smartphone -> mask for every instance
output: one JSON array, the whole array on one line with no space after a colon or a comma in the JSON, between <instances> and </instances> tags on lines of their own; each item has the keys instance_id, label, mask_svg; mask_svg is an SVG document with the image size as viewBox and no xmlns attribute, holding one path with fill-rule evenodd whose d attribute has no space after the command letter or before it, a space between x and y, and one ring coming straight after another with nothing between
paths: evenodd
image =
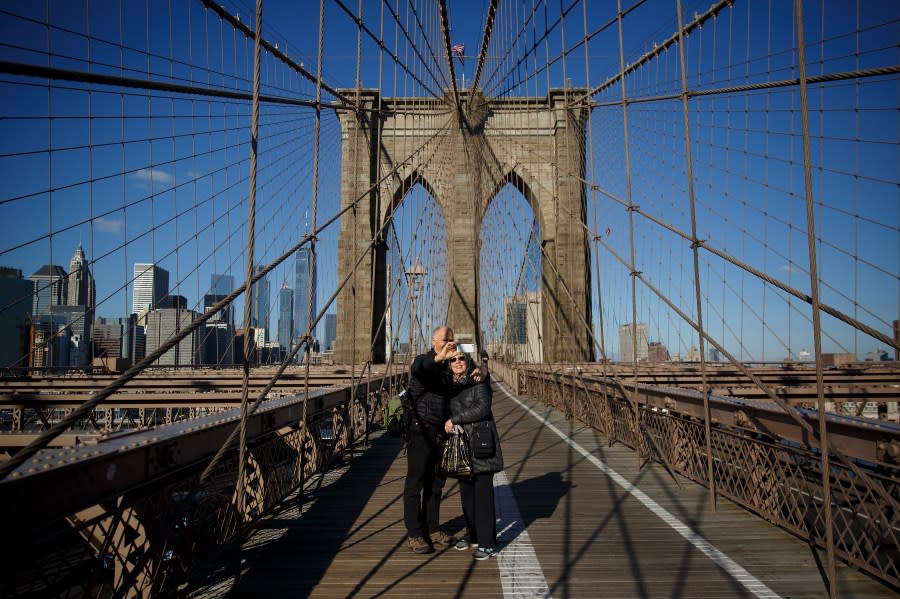
<instances>
[{"instance_id":1,"label":"smartphone","mask_svg":"<svg viewBox=\"0 0 900 599\"><path fill-rule=\"evenodd\" d=\"M475 353L475 345L470 343L460 343L456 345L458 350L464 353Z\"/></svg>"}]
</instances>

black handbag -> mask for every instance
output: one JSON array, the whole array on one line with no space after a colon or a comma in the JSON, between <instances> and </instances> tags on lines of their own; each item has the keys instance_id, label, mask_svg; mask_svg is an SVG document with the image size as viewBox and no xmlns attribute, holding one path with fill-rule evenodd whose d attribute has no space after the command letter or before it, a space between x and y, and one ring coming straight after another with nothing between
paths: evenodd
<instances>
[{"instance_id":1,"label":"black handbag","mask_svg":"<svg viewBox=\"0 0 900 599\"><path fill-rule=\"evenodd\" d=\"M473 424L470 441L472 457L480 459L484 459L493 457L495 453L494 437L488 420Z\"/></svg>"}]
</instances>

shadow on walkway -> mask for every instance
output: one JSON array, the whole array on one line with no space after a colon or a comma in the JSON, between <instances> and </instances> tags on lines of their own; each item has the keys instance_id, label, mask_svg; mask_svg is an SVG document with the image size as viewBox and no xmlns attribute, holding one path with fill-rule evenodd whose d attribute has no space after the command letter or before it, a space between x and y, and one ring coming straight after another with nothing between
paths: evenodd
<instances>
[{"instance_id":1,"label":"shadow on walkway","mask_svg":"<svg viewBox=\"0 0 900 599\"><path fill-rule=\"evenodd\" d=\"M355 455L354 460L339 464L324 476L328 482L317 489L318 475L312 482L302 513L299 517L294 493L272 517L261 522L245 545L241 555L245 570L241 582L236 586L224 578L217 581L207 581L208 589L195 591L205 596L224 596L233 597L285 595L299 597L312 593L345 545L361 515L402 448L402 442L385 439L374 443L363 452ZM397 496L394 502L401 503L403 497Z\"/></svg>"},{"instance_id":2,"label":"shadow on walkway","mask_svg":"<svg viewBox=\"0 0 900 599\"><path fill-rule=\"evenodd\" d=\"M561 500L568 494L573 485L568 481L563 481L561 472L550 472L522 481L510 482L509 486L514 496L526 530L535 520L548 518L552 516Z\"/></svg>"}]
</instances>

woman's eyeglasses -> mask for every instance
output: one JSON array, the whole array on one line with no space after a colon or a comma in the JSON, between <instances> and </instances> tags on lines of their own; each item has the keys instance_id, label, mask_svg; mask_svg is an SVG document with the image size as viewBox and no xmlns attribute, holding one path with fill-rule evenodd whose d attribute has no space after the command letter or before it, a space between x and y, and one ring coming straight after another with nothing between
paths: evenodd
<instances>
[{"instance_id":1,"label":"woman's eyeglasses","mask_svg":"<svg viewBox=\"0 0 900 599\"><path fill-rule=\"evenodd\" d=\"M463 356L459 356L451 358L450 357L449 363L453 363L458 361L465 362L466 358Z\"/></svg>"}]
</instances>

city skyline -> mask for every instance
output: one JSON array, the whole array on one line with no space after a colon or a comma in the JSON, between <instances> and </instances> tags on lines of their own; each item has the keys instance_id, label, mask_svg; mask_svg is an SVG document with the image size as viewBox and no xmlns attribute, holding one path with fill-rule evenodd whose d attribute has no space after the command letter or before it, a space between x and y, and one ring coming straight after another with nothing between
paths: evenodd
<instances>
[{"instance_id":1,"label":"city skyline","mask_svg":"<svg viewBox=\"0 0 900 599\"><path fill-rule=\"evenodd\" d=\"M49 306L70 306L81 305L93 309L95 305L95 290L94 279L89 270L89 262L80 243L76 248L68 270L57 264L46 264L25 278L21 269L10 266L0 266L6 278L19 278L32 284L23 288L20 300L28 299L30 313L45 312ZM135 262L133 266L132 295L132 311L127 315L99 315L90 321L114 320L162 309L188 309L201 313L223 299L235 289L233 275L213 273L210 277L209 293L203 293L201 301L194 301L179 294L171 293L168 288L169 272L155 264L146 262ZM262 301L271 294L257 291L268 284L268 278L264 276L253 286L260 299L260 306L251 310L251 324L270 322L274 298ZM224 309L223 321L232 323L233 304ZM254 268L254 274L261 272L264 266L260 265ZM303 265L305 274L308 264L305 259ZM262 308L263 303L268 306L268 310Z\"/></svg>"},{"instance_id":2,"label":"city skyline","mask_svg":"<svg viewBox=\"0 0 900 599\"><path fill-rule=\"evenodd\" d=\"M27 278L35 285L31 302L39 304L34 313L47 312L47 306L72 306L68 302L91 296L95 281L88 267L90 262L79 243L72 257L69 271L58 265L45 265ZM163 293L165 301L161 307L187 309L200 313L224 296L205 294L203 304L192 303L183 296ZM668 354L666 344L651 339L646 323L638 323L638 361L649 360L648 349L655 345L657 355ZM136 287L145 279L151 282L155 280L154 274L161 275L160 281L164 281L168 273L149 263L136 262L134 266L135 278L134 283ZM630 346L630 324L619 325L619 342L618 351L608 347L608 355L617 356L619 361L629 362ZM85 320L89 325L81 334L90 339L90 331L94 324L109 320L124 321L122 316L96 316L90 319L84 311L75 315L59 316L63 312L57 311L56 318L74 319L75 323ZM514 306L508 302L506 312L507 319L513 317L516 323L513 328L518 332L505 341L515 343L524 343L528 338L518 339L524 335L524 312L517 317L513 316ZM209 291L222 291L234 285L233 275L211 274ZM277 301L280 315L284 309L282 294L287 284L285 280L277 297L270 297L268 304L269 320ZM684 357L689 361L699 359L698 348L694 345L686 348L683 357L681 352L673 354L670 359L677 361ZM283 344L280 316L278 326L266 333L266 337L275 339L283 348L290 349L290 344ZM865 353L856 355L856 359L870 359L874 356L884 356L885 349L874 343L873 348ZM798 350L801 355L792 358L785 355L784 359L810 360L809 350L804 347ZM708 360L716 362L721 359L718 350L707 348ZM325 327L335 327L334 314L329 312L323 321ZM21 269L5 266L0 268L21 273ZM329 340L322 338L322 350L326 349ZM193 354L198 355L203 350L195 348ZM144 290L140 296L148 295L150 291ZM296 305L296 296L291 303L292 307ZM304 273L308 264L303 260ZM193 306L200 306L201 310L193 310ZM504 330L511 331L506 324ZM302 261L298 254L297 263ZM260 282L268 282L264 277ZM531 322L528 329L533 330Z\"/></svg>"},{"instance_id":3,"label":"city skyline","mask_svg":"<svg viewBox=\"0 0 900 599\"><path fill-rule=\"evenodd\" d=\"M600 94L586 135L585 144L597 144L585 165L585 227L589 229L593 292L589 325L608 328L607 350L613 354L617 327L631 319L631 305L672 352L684 352L697 343L693 329L640 280L634 298L628 281L635 271L696 321L695 276L699 278L705 329L740 360L779 360L814 346L809 304L768 284L757 276L702 249L696 276L686 240L642 215L689 232L684 133L691 135L698 240L804 295L811 292L803 168L796 94L791 89L744 95L739 109L720 94L691 98L688 130L663 103L634 104L628 170L623 162L625 135L614 96ZM247 263L249 198L247 122L240 109L226 101L175 94L141 94L113 86L21 85L0 98L7 131L0 166L6 184L0 202L4 239L0 263L32 274L44 265L67 265L73 247L81 243L96 281L96 316L121 317L131 311L133 264L151 262L171 273L171 293L184 296L199 313L209 273L230 273L243 281ZM849 85L810 90L821 114L854 114L854 118L812 119L811 183L822 302L887 335L900 305L897 281L900 211L896 201L896 88L872 76ZM315 237L318 265L314 305L321 308L337 287L337 227L315 230L341 210L341 129L334 111L321 111L318 161L312 162L313 119L295 123L270 104L263 115L271 133L260 153L253 264L269 264L309 233ZM134 53L119 54L103 44L94 55L79 45L53 66L95 69L168 81L191 50L191 40L205 39L201 7L149 3L122 7L123 14L94 14L97 39L135 41ZM771 77L789 77L794 40L788 27L773 29L768 40L748 39L734 45L736 68L717 74L701 70L718 56L709 29L695 31L689 40L688 84L692 89L767 82L771 74L764 64L775 52L781 61ZM818 53L814 75L829 75L846 68L843 57L858 54L859 68L883 67L883 52L856 49L858 17L889 24L896 8L874 2L859 14L838 2L829 14L834 32L810 31L809 46ZM588 60L572 55L547 67L547 76L517 82L500 95L542 98L555 85L592 88L619 69L612 28L591 38ZM267 39L279 40L288 55L315 65L317 26L287 1L275 0L266 4ZM656 26L634 18L623 46L624 61L634 62L654 47L675 17L672 3L649 1L640 10L659 10ZM324 81L350 85L354 80L341 38L356 27L352 20L334 19L323 50ZM863 356L882 344L827 314L823 319L822 352L850 351ZM525 234L504 252L484 257L484 264L496 261L481 288L515 287L519 257L535 248ZM81 9L47 11L47 5L24 3L9 11L7 23L47 18L50 32L80 31ZM448 13L455 43L477 49L484 3L463 1ZM522 189L503 188L524 210L499 216L496 229L527 232L536 215ZM42 44L11 25L6 33L20 46L4 50L13 61L28 53L45 56ZM397 75L363 67L360 85L388 90L403 82ZM747 6L748 27L771 18L790 23L790 6L772 5L770 15L757 5ZM629 88L637 99L678 91L681 80L664 78L657 86ZM218 84L248 93L251 81L241 69L227 69ZM207 85L219 72L199 60L186 82ZM881 26L866 31L867 45L891 48L891 29ZM271 281L290 280L296 266L290 258L271 272ZM457 78L472 81L476 60L457 61ZM609 6L590 3L586 20L600 23ZM564 44L558 36L547 36L547 53L559 56ZM314 86L297 78L296 96L314 98ZM362 54L371 66L382 51L368 42ZM395 217L415 222L405 206L409 196L400 199ZM174 32L154 24L161 15L184 27ZM397 240L407 249L416 232L405 228ZM264 81L265 93L283 93L275 79ZM290 156L302 156L297 169L282 168ZM620 204L629 200L642 209L632 214ZM630 265L629 240L640 250ZM423 97L437 88L405 90ZM247 47L229 42L228 51L245 52ZM686 0L685 13L705 6ZM234 314L243 314L243 297L234 303ZM562 78L565 60L578 61ZM555 6L540 18L557 19ZM540 280L540 268L525 273Z\"/></svg>"}]
</instances>

